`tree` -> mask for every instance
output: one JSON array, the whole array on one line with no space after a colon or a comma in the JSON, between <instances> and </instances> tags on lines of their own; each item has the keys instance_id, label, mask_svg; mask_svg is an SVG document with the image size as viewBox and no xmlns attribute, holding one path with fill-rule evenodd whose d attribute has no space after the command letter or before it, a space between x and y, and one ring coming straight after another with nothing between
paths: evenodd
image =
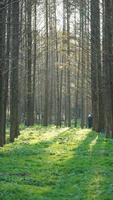
<instances>
[{"instance_id":1,"label":"tree","mask_svg":"<svg viewBox=\"0 0 113 200\"><path fill-rule=\"evenodd\" d=\"M12 29L12 33L11 31L12 36L11 53L11 68L10 85L10 124L11 122L10 129L10 141L13 142L14 140L14 138L18 137L19 131L18 111L18 78L18 74L19 50L19 2L17 1L13 2L12 3L12 25L11 23Z\"/></svg>"},{"instance_id":2,"label":"tree","mask_svg":"<svg viewBox=\"0 0 113 200\"><path fill-rule=\"evenodd\" d=\"M105 121L105 128L106 136L108 137L112 136L113 138L113 114L112 109L113 103L112 101L113 97L112 93L113 93L113 73L112 69L113 67L113 60L112 56L113 52L113 48L112 44L113 38L113 32L112 23L113 17L112 19L113 14L112 5L112 1L109 1L105 0L104 3L105 8L104 15L105 13L104 20L104 32L103 49L103 56L104 64L103 62L104 80L104 99Z\"/></svg>"},{"instance_id":3,"label":"tree","mask_svg":"<svg viewBox=\"0 0 113 200\"><path fill-rule=\"evenodd\" d=\"M5 66L5 15L6 17L5 12L5 4L3 0L1 1L0 2L0 146L3 146L5 143L5 119L6 107L5 102L6 104L5 97L6 94L5 93L6 90L5 85L5 72L6 74L5 69L6 71Z\"/></svg>"},{"instance_id":4,"label":"tree","mask_svg":"<svg viewBox=\"0 0 113 200\"><path fill-rule=\"evenodd\" d=\"M66 1L67 17L67 121L69 128L71 125L71 95L70 80L70 13L71 15L70 10L70 4L69 0Z\"/></svg>"},{"instance_id":5,"label":"tree","mask_svg":"<svg viewBox=\"0 0 113 200\"><path fill-rule=\"evenodd\" d=\"M99 100L100 94L100 90L101 90L100 86L101 82L101 62L100 45L100 19L99 4L99 0L94 0L96 1L91 0L91 76L92 94L92 103L93 121L93 126L94 130L99 131L99 117L100 111L99 113L100 106L99 108L100 102L100 98Z\"/></svg>"},{"instance_id":6,"label":"tree","mask_svg":"<svg viewBox=\"0 0 113 200\"><path fill-rule=\"evenodd\" d=\"M27 118L27 126L30 126L34 124L34 105L33 90L34 90L32 82L32 10L31 12L32 7L31 0L27 0L27 114L26 112ZM34 66L35 68L35 65Z\"/></svg>"},{"instance_id":7,"label":"tree","mask_svg":"<svg viewBox=\"0 0 113 200\"><path fill-rule=\"evenodd\" d=\"M45 18L46 16L46 50L45 63L46 67L45 65L45 95L44 99L45 97L44 104L44 121L43 122L44 126L47 126L48 124L48 101L49 97L48 99L49 92L48 87L49 85L48 80L49 82L48 75L48 0L45 0L46 15Z\"/></svg>"}]
</instances>

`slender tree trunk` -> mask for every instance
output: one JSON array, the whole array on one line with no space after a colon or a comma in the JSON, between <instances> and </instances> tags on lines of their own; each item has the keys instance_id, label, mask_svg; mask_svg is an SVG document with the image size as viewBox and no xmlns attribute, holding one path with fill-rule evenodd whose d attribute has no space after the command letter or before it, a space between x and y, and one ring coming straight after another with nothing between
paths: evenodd
<instances>
[{"instance_id":1,"label":"slender tree trunk","mask_svg":"<svg viewBox=\"0 0 113 200\"><path fill-rule=\"evenodd\" d=\"M3 146L5 142L5 111L6 113L5 106L5 102L4 104L5 98L5 79L4 81L5 77L5 70L4 72L5 66L5 6L4 1L1 1L0 4L0 146Z\"/></svg>"},{"instance_id":2,"label":"slender tree trunk","mask_svg":"<svg viewBox=\"0 0 113 200\"><path fill-rule=\"evenodd\" d=\"M10 141L13 142L15 137L17 137L19 133L19 129L18 112L18 78L18 66L19 48L19 2L17 1L13 2L12 3L12 40L11 59L12 57L11 65L11 69L10 86L10 120L11 124L10 129Z\"/></svg>"},{"instance_id":3,"label":"slender tree trunk","mask_svg":"<svg viewBox=\"0 0 113 200\"><path fill-rule=\"evenodd\" d=\"M81 49L82 47L81 52L81 69L82 67L81 72L81 128L84 128L85 122L85 110L84 105L85 101L84 103L85 99L84 96L85 96L84 92L85 84L85 66L84 53L85 55L84 48L84 5L85 7L84 3L85 4L82 0L80 8L81 26L81 34L82 44Z\"/></svg>"},{"instance_id":4,"label":"slender tree trunk","mask_svg":"<svg viewBox=\"0 0 113 200\"><path fill-rule=\"evenodd\" d=\"M32 3L31 5L31 0L28 0L27 3L27 41L28 39L27 44L27 126L30 126L34 124L34 112L33 108L34 110L33 95L32 78L32 34L31 30L32 24L32 18L31 20L32 16L31 7Z\"/></svg>"},{"instance_id":5,"label":"slender tree trunk","mask_svg":"<svg viewBox=\"0 0 113 200\"><path fill-rule=\"evenodd\" d=\"M67 111L68 125L70 128L71 124L71 96L70 81L70 4L69 0L67 0L67 65L68 63L67 68Z\"/></svg>"},{"instance_id":6,"label":"slender tree trunk","mask_svg":"<svg viewBox=\"0 0 113 200\"><path fill-rule=\"evenodd\" d=\"M5 106L5 111L6 109L5 114L5 123L7 123L7 115L6 115L8 104L8 90L9 76L9 72L10 60L11 40L11 0L10 0L7 8L7 24L6 22L7 26L7 31L6 35L7 35L6 39L7 37L6 42L6 55L5 55L7 59L6 58L5 67L5 102L4 100Z\"/></svg>"},{"instance_id":7,"label":"slender tree trunk","mask_svg":"<svg viewBox=\"0 0 113 200\"><path fill-rule=\"evenodd\" d=\"M34 13L35 11L34 16L34 50L33 65L33 113L35 109L35 96L36 90L35 92L36 86L36 71L37 57L36 58L37 54L36 56L37 46L37 7L36 2L35 0L34 7ZM35 112L33 116L33 119L35 114L35 120L36 118L37 113ZM34 119L33 120L34 122Z\"/></svg>"},{"instance_id":8,"label":"slender tree trunk","mask_svg":"<svg viewBox=\"0 0 113 200\"><path fill-rule=\"evenodd\" d=\"M112 6L111 1L109 1L105 0L105 11L104 28L104 40L103 45L104 45L103 49L104 55L104 67L103 65L104 73L104 100L105 118L105 127L106 137L108 137L112 136L113 132L112 126L113 122L112 107L112 95L111 97L112 91L111 92L112 85L112 81L113 77L111 77L112 72L111 69L113 68L112 63L112 44L112 16Z\"/></svg>"},{"instance_id":9,"label":"slender tree trunk","mask_svg":"<svg viewBox=\"0 0 113 200\"><path fill-rule=\"evenodd\" d=\"M46 60L45 65L46 63L45 76L45 96L44 111L44 123L43 121L44 126L47 126L48 124L48 101L49 97L48 99L49 92L48 87L49 87L48 78L48 0L45 0L46 14Z\"/></svg>"},{"instance_id":10,"label":"slender tree trunk","mask_svg":"<svg viewBox=\"0 0 113 200\"><path fill-rule=\"evenodd\" d=\"M92 96L92 102L93 120L93 126L94 130L99 131L99 91L100 85L98 77L99 79L100 77L101 62L100 51L100 21L99 4L99 0L94 0L96 1L91 0L91 72Z\"/></svg>"}]
</instances>

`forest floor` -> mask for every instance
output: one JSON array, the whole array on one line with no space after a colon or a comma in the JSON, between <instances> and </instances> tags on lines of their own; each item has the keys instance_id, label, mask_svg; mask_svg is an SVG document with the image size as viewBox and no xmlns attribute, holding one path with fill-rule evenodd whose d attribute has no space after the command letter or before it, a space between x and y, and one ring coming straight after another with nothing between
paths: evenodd
<instances>
[{"instance_id":1,"label":"forest floor","mask_svg":"<svg viewBox=\"0 0 113 200\"><path fill-rule=\"evenodd\" d=\"M64 128L58 129L54 127L50 127L46 128L36 126L31 128L28 128L22 131L20 137L12 144L8 144L4 146L6 147L0 149L0 200L113 200L113 140L109 139L106 139L102 136L90 130L86 129L85 130Z\"/></svg>"}]
</instances>

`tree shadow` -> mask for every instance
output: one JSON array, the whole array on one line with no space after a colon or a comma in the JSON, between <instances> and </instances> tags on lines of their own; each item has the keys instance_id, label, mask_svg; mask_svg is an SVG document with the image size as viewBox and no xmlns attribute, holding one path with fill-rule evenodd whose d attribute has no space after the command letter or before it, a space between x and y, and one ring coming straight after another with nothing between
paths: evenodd
<instances>
[{"instance_id":1,"label":"tree shadow","mask_svg":"<svg viewBox=\"0 0 113 200\"><path fill-rule=\"evenodd\" d=\"M87 194L87 199L91 199L91 194L93 197L93 199L100 200L112 200L113 198L113 140L104 138L100 135L99 134L96 145L94 145L91 153L92 159L93 172L90 180L89 183L86 188ZM92 190L92 195L91 193Z\"/></svg>"}]
</instances>

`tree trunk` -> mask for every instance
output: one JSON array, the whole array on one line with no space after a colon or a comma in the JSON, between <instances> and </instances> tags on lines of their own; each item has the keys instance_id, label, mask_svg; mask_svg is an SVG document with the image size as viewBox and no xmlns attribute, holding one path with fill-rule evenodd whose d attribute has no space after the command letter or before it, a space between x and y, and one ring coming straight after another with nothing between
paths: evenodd
<instances>
[{"instance_id":1,"label":"tree trunk","mask_svg":"<svg viewBox=\"0 0 113 200\"><path fill-rule=\"evenodd\" d=\"M33 110L34 108L33 97L32 76L32 34L31 30L32 24L31 5L31 0L28 0L27 3L27 115L26 113L27 117L27 126L30 126L34 124L34 110Z\"/></svg>"},{"instance_id":2,"label":"tree trunk","mask_svg":"<svg viewBox=\"0 0 113 200\"><path fill-rule=\"evenodd\" d=\"M4 71L5 67L5 6L4 1L1 1L0 4L0 146L3 146L5 142L5 114L6 110L5 105L5 69Z\"/></svg>"},{"instance_id":3,"label":"tree trunk","mask_svg":"<svg viewBox=\"0 0 113 200\"><path fill-rule=\"evenodd\" d=\"M10 124L11 122L10 129L10 141L13 142L14 140L14 138L18 137L19 131L18 111L18 77L18 67L19 49L19 2L17 1L13 2L12 3L12 39L11 60L11 69L10 86Z\"/></svg>"},{"instance_id":4,"label":"tree trunk","mask_svg":"<svg viewBox=\"0 0 113 200\"><path fill-rule=\"evenodd\" d=\"M91 76L92 94L92 103L93 121L93 126L94 130L99 131L99 103L100 81L99 83L101 65L100 48L100 21L99 4L99 0L94 0L96 1L91 0Z\"/></svg>"},{"instance_id":5,"label":"tree trunk","mask_svg":"<svg viewBox=\"0 0 113 200\"><path fill-rule=\"evenodd\" d=\"M45 76L45 96L44 111L44 121L43 122L44 126L47 126L48 124L48 101L49 97L48 99L49 91L49 87L48 89L49 85L48 80L49 82L48 77L48 0L45 0L46 14L46 60L45 65L46 63Z\"/></svg>"}]
</instances>

